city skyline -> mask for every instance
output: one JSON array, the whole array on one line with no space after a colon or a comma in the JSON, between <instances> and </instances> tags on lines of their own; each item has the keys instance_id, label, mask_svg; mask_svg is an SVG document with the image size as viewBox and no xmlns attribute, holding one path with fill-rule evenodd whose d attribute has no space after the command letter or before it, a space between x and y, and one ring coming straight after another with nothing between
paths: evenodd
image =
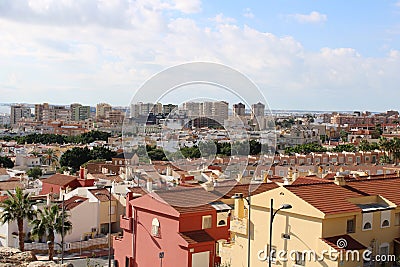
<instances>
[{"instance_id":1,"label":"city skyline","mask_svg":"<svg viewBox=\"0 0 400 267\"><path fill-rule=\"evenodd\" d=\"M151 76L168 67L192 61L207 61L225 64L245 74L258 85L268 101L271 109L326 110L368 110L381 111L399 108L396 101L400 94L396 86L400 81L395 69L400 69L399 33L400 1L363 1L362 5L354 2L316 3L286 1L277 3L272 1L256 1L247 3L236 1L155 1L143 0L134 2L122 1L89 1L85 2L63 1L30 1L26 3L4 0L0 5L0 31L3 38L0 51L0 90L3 103L42 103L44 98L49 103L64 104L76 102L92 106L100 102L107 102L114 106L127 106L135 91Z\"/></svg>"}]
</instances>

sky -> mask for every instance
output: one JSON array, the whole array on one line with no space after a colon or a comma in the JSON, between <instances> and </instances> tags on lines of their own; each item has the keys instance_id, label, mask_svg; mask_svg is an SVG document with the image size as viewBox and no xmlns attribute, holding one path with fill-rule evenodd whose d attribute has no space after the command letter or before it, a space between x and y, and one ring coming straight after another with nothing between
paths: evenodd
<instances>
[{"instance_id":1,"label":"sky","mask_svg":"<svg viewBox=\"0 0 400 267\"><path fill-rule=\"evenodd\" d=\"M272 109L329 110L359 110L382 111L392 109L399 110L400 82L400 0L331 1L327 0L206 0L0 0L0 103L37 103L68 104L77 102L88 105L104 102L114 105L127 106L144 83L158 72L180 64L199 61L223 64L244 74L257 85ZM184 91L165 100L180 103L191 98ZM224 94L216 86L214 94L220 98L225 98ZM226 100L237 101L227 95Z\"/></svg>"}]
</instances>

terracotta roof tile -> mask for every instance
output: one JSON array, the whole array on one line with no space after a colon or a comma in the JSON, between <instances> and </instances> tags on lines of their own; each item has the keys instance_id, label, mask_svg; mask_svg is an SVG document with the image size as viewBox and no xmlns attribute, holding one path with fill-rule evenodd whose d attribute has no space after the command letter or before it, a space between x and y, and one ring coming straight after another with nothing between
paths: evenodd
<instances>
[{"instance_id":1,"label":"terracotta roof tile","mask_svg":"<svg viewBox=\"0 0 400 267\"><path fill-rule=\"evenodd\" d=\"M89 189L90 192L101 202L108 202L109 200L109 190L105 188L100 188L102 189ZM111 193L111 199L112 201L115 200L115 199Z\"/></svg>"},{"instance_id":2,"label":"terracotta roof tile","mask_svg":"<svg viewBox=\"0 0 400 267\"><path fill-rule=\"evenodd\" d=\"M65 210L70 210L76 207L87 200L89 198L86 198L78 196L74 196L64 201L64 206ZM62 206L62 202L60 205L60 209Z\"/></svg>"},{"instance_id":3,"label":"terracotta roof tile","mask_svg":"<svg viewBox=\"0 0 400 267\"><path fill-rule=\"evenodd\" d=\"M63 186L67 186L76 182L78 185L79 187L79 182L77 181L78 177L69 175L60 174L56 173L58 174L55 174L46 179L43 179L42 182L44 183L58 185Z\"/></svg>"},{"instance_id":4,"label":"terracotta roof tile","mask_svg":"<svg viewBox=\"0 0 400 267\"><path fill-rule=\"evenodd\" d=\"M200 212L209 211L213 211L215 210L212 206L208 204L218 199L218 197L205 190L202 188L182 188L182 189L167 191L157 191L156 193L160 198L166 202L181 214L186 213Z\"/></svg>"},{"instance_id":5,"label":"terracotta roof tile","mask_svg":"<svg viewBox=\"0 0 400 267\"><path fill-rule=\"evenodd\" d=\"M330 214L352 212L356 212L362 210L357 206L347 200L350 198L361 197L365 195L350 190L330 182L325 183L308 184L298 185L291 185L285 186L287 189L325 214Z\"/></svg>"},{"instance_id":6,"label":"terracotta roof tile","mask_svg":"<svg viewBox=\"0 0 400 267\"><path fill-rule=\"evenodd\" d=\"M8 175L8 174L5 168L0 168L0 175Z\"/></svg>"},{"instance_id":7,"label":"terracotta roof tile","mask_svg":"<svg viewBox=\"0 0 400 267\"><path fill-rule=\"evenodd\" d=\"M338 251L343 250L363 250L367 248L367 247L363 245L349 235L338 235L340 236L335 236L326 238L322 238L323 241L333 248ZM341 238L342 239L346 241L348 243L343 247L338 247L338 242Z\"/></svg>"},{"instance_id":8,"label":"terracotta roof tile","mask_svg":"<svg viewBox=\"0 0 400 267\"><path fill-rule=\"evenodd\" d=\"M208 242L215 242L215 241L207 232L203 230L198 230L200 231L183 232L178 234L189 244L196 244Z\"/></svg>"},{"instance_id":9,"label":"terracotta roof tile","mask_svg":"<svg viewBox=\"0 0 400 267\"><path fill-rule=\"evenodd\" d=\"M357 190L364 192L370 195L380 195L399 206L400 204L400 178L381 178L379 179L371 179L348 182L346 185Z\"/></svg>"},{"instance_id":10,"label":"terracotta roof tile","mask_svg":"<svg viewBox=\"0 0 400 267\"><path fill-rule=\"evenodd\" d=\"M17 187L21 188L25 188L25 185L19 181L19 179L15 181L0 181L0 191L13 190Z\"/></svg>"},{"instance_id":11,"label":"terracotta roof tile","mask_svg":"<svg viewBox=\"0 0 400 267\"><path fill-rule=\"evenodd\" d=\"M213 189L215 189L213 193L216 194L220 194L221 197L226 198L231 198L234 194L238 193L242 193L244 197L248 197L249 185L247 184L237 184L233 186L217 186ZM254 195L262 193L276 188L280 186L274 183L261 183L259 184L251 184L250 188L251 194L252 195Z\"/></svg>"}]
</instances>

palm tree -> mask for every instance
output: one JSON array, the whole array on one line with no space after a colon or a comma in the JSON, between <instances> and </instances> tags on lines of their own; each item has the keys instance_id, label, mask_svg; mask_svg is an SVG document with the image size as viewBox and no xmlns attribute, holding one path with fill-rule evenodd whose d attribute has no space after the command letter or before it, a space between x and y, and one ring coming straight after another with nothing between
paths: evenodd
<instances>
[{"instance_id":1,"label":"palm tree","mask_svg":"<svg viewBox=\"0 0 400 267\"><path fill-rule=\"evenodd\" d=\"M44 152L43 158L43 162L48 165L50 166L51 164L56 163L57 163L57 156L55 154L54 150L50 148L48 149Z\"/></svg>"},{"instance_id":2,"label":"palm tree","mask_svg":"<svg viewBox=\"0 0 400 267\"><path fill-rule=\"evenodd\" d=\"M32 231L32 235L38 238L43 237L41 236L46 235L46 241L48 241L48 247L49 261L53 260L54 252L54 246L55 234L61 234L63 231L63 226L62 222L64 217L64 233L69 233L72 229L72 223L67 220L68 216L64 210L64 215L63 213L58 204L54 204L50 206L45 206L42 210L38 210L38 212L35 220L32 221L32 225L33 227Z\"/></svg>"},{"instance_id":3,"label":"palm tree","mask_svg":"<svg viewBox=\"0 0 400 267\"><path fill-rule=\"evenodd\" d=\"M7 193L8 198L1 203L0 205L3 209L0 219L1 223L7 223L15 221L17 222L19 242L19 247L21 251L24 251L24 241L25 237L24 228L24 219L33 220L35 212L32 207L33 203L29 198L29 193L24 193L21 188L17 187L14 194L9 191Z\"/></svg>"}]
</instances>

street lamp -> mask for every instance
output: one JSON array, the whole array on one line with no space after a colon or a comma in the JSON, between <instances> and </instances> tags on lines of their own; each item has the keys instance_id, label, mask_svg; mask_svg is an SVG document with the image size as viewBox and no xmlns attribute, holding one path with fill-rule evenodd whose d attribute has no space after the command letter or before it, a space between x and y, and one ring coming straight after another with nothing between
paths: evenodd
<instances>
[{"instance_id":1,"label":"street lamp","mask_svg":"<svg viewBox=\"0 0 400 267\"><path fill-rule=\"evenodd\" d=\"M112 201L111 192L112 186L111 185L107 186L103 186L99 188L103 188L108 189L109 193L108 195L98 192L94 194L97 195L103 195L107 197L109 201L109 224L108 231L109 229L108 246L108 266L111 267L111 214L112 210L111 199Z\"/></svg>"},{"instance_id":2,"label":"street lamp","mask_svg":"<svg viewBox=\"0 0 400 267\"><path fill-rule=\"evenodd\" d=\"M235 199L245 199L248 205L248 214L247 231L247 253L247 267L250 267L250 258L251 260L250 253L250 230L251 222L250 224L251 214L251 199L250 188L250 184L249 187L248 198L244 198L243 195L244 194L235 194L230 198Z\"/></svg>"},{"instance_id":3,"label":"street lamp","mask_svg":"<svg viewBox=\"0 0 400 267\"><path fill-rule=\"evenodd\" d=\"M285 209L290 209L293 207L289 204L282 204L279 209L277 209L274 213L273 206L273 199L271 199L270 208L270 220L269 239L269 245L268 266L271 267L272 263L272 231L273 221L276 215L280 210Z\"/></svg>"}]
</instances>

